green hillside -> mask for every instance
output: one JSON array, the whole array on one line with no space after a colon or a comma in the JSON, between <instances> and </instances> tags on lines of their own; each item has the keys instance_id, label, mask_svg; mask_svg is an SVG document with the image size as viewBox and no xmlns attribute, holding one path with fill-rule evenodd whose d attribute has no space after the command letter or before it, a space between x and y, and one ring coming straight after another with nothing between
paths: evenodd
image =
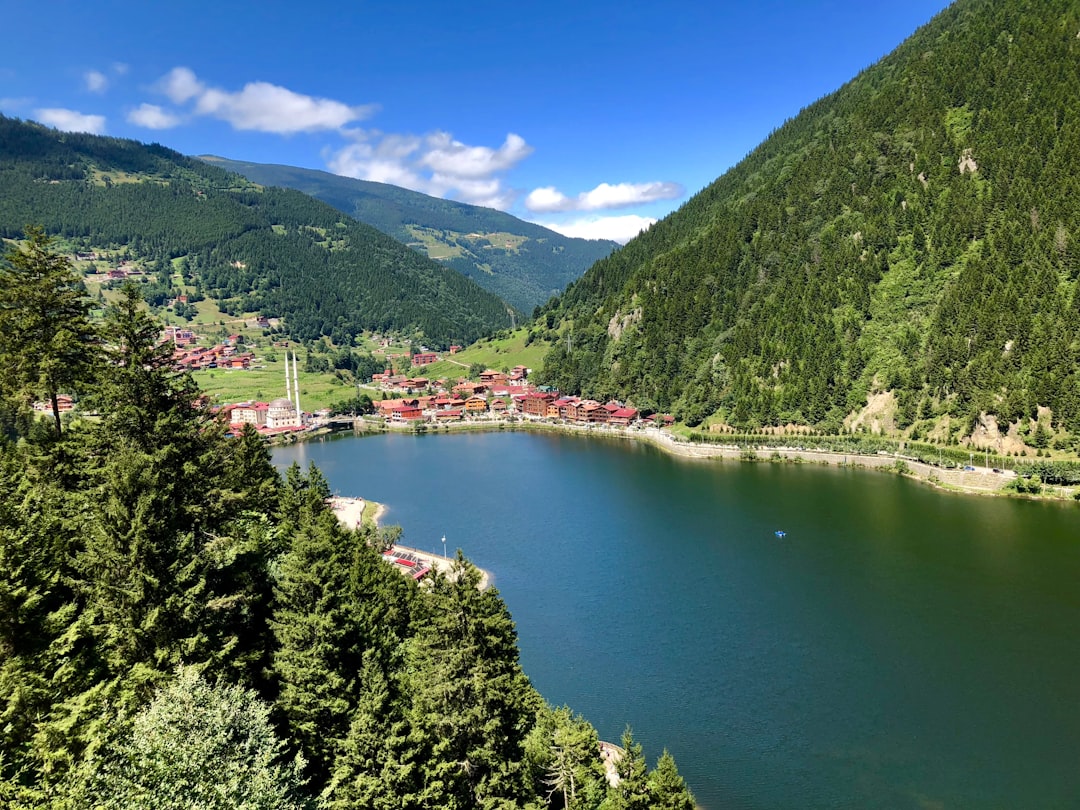
<instances>
[{"instance_id":1,"label":"green hillside","mask_svg":"<svg viewBox=\"0 0 1080 810\"><path fill-rule=\"evenodd\" d=\"M966 435L985 413L1030 429L1030 419L1052 417L1054 429L1080 430L1080 298L1077 294L1080 246L1080 7L1068 0L960 0L873 67L780 127L740 163L663 221L596 266L547 309L536 327L553 343L544 363L549 382L600 398L616 396L674 411L692 425L709 416L743 427L800 423L835 431L870 404L889 414L883 427L916 435L946 430L946 439Z\"/></svg>"},{"instance_id":2,"label":"green hillside","mask_svg":"<svg viewBox=\"0 0 1080 810\"><path fill-rule=\"evenodd\" d=\"M523 311L530 312L581 276L585 269L619 246L611 241L570 238L500 211L438 198L387 184L353 179L311 169L231 160L214 156L202 156L204 160L264 185L287 187L302 191L446 264Z\"/></svg>"},{"instance_id":3,"label":"green hillside","mask_svg":"<svg viewBox=\"0 0 1080 810\"><path fill-rule=\"evenodd\" d=\"M19 238L26 223L40 223L74 247L99 250L119 248L146 267L160 269L161 284L169 285L170 260L185 257L185 275L226 314L257 313L283 320L283 328L296 339L312 339L324 334L344 344L363 330L417 332L433 345L468 342L489 331L512 324L512 313L502 301L453 270L422 257L372 227L355 222L328 205L293 190L260 187L243 178L157 145L82 134L62 133L34 124L0 116L0 237Z\"/></svg>"},{"instance_id":4,"label":"green hillside","mask_svg":"<svg viewBox=\"0 0 1080 810\"><path fill-rule=\"evenodd\" d=\"M504 602L460 552L416 581L416 566L392 565L382 553L402 536L401 527L347 526L335 511L330 485L314 465L277 472L268 446L251 425L233 438L187 373L174 369L171 344L159 342L160 325L149 315L132 285L95 321L78 275L40 228L0 258L0 707L0 805L4 810L345 809L625 807L624 793L650 808L693 808L693 798L666 751L652 772L628 729L622 738L621 785L609 787L596 729L570 710L549 707L521 669L515 625ZM95 415L59 414L60 391L76 393ZM27 406L40 397L53 402L53 418L36 419Z\"/></svg>"}]
</instances>

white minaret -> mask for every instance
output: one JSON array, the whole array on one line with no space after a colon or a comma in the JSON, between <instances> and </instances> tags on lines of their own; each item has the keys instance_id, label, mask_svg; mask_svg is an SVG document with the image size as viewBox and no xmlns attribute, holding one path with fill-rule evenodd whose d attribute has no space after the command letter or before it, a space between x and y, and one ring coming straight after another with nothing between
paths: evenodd
<instances>
[{"instance_id":1,"label":"white minaret","mask_svg":"<svg viewBox=\"0 0 1080 810\"><path fill-rule=\"evenodd\" d=\"M293 391L295 407L297 414L298 423L302 423L302 412L300 404L300 399L298 377L298 359L295 351L293 354Z\"/></svg>"},{"instance_id":2,"label":"white minaret","mask_svg":"<svg viewBox=\"0 0 1080 810\"><path fill-rule=\"evenodd\" d=\"M286 394L285 398L291 401L293 398L290 385L289 362L289 352L286 350L285 363L285 370Z\"/></svg>"}]
</instances>

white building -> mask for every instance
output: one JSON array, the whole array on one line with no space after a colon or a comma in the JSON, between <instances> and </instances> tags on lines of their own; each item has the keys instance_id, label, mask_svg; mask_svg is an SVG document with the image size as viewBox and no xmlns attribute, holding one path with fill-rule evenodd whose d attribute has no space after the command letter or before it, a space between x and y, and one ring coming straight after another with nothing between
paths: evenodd
<instances>
[{"instance_id":1,"label":"white building","mask_svg":"<svg viewBox=\"0 0 1080 810\"><path fill-rule=\"evenodd\" d=\"M302 415L297 410L293 402L283 397L273 400L269 404L266 416L266 428L273 429L287 427L303 427Z\"/></svg>"}]
</instances>

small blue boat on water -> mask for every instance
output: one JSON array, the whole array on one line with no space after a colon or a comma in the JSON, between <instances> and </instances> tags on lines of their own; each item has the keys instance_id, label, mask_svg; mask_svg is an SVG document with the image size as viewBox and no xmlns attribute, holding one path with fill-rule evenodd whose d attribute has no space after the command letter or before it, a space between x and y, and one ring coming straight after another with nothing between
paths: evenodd
<instances>
[{"instance_id":1,"label":"small blue boat on water","mask_svg":"<svg viewBox=\"0 0 1080 810\"><path fill-rule=\"evenodd\" d=\"M787 537L786 536L786 532L782 530L776 530L774 533L776 537L781 538Z\"/></svg>"}]
</instances>

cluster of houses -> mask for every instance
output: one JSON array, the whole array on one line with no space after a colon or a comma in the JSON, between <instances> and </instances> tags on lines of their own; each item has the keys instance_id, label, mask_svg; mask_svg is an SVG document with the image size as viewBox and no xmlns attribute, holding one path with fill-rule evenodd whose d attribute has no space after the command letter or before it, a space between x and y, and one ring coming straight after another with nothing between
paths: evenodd
<instances>
[{"instance_id":1,"label":"cluster of houses","mask_svg":"<svg viewBox=\"0 0 1080 810\"><path fill-rule=\"evenodd\" d=\"M176 326L169 326L164 329L162 340L174 344L173 361L177 369L194 371L206 369L223 368L245 370L251 368L254 358L254 354L244 348L242 335L231 335L223 342L210 347L197 347L198 335L189 329Z\"/></svg>"},{"instance_id":2,"label":"cluster of houses","mask_svg":"<svg viewBox=\"0 0 1080 810\"><path fill-rule=\"evenodd\" d=\"M518 365L506 373L489 369L482 372L477 383L462 381L451 388L452 392L460 396L470 396L475 394L488 392L495 396L510 396L528 388L527 378L529 370L526 366ZM411 393L422 391L427 389L446 390L448 384L446 379L431 380L425 377L411 377L394 373L388 369L383 372L374 374L371 381L385 391ZM416 364L416 355L412 360Z\"/></svg>"},{"instance_id":3,"label":"cluster of houses","mask_svg":"<svg viewBox=\"0 0 1080 810\"><path fill-rule=\"evenodd\" d=\"M504 396L486 396L480 392L464 397L446 393L434 395L382 400L376 403L378 413L391 423L427 422L446 423L470 418L518 415L525 419L558 421L581 425L609 425L619 427L628 427L646 421L669 426L673 421L672 416L656 414L643 420L637 409L615 401L604 403L575 396L561 396L553 392L531 389Z\"/></svg>"},{"instance_id":4,"label":"cluster of houses","mask_svg":"<svg viewBox=\"0 0 1080 810\"><path fill-rule=\"evenodd\" d=\"M72 396L65 394L57 394L57 412L62 413L68 413L74 410L75 404ZM52 413L52 404L51 400L41 400L33 402L32 407L35 412L44 413Z\"/></svg>"}]
</instances>

